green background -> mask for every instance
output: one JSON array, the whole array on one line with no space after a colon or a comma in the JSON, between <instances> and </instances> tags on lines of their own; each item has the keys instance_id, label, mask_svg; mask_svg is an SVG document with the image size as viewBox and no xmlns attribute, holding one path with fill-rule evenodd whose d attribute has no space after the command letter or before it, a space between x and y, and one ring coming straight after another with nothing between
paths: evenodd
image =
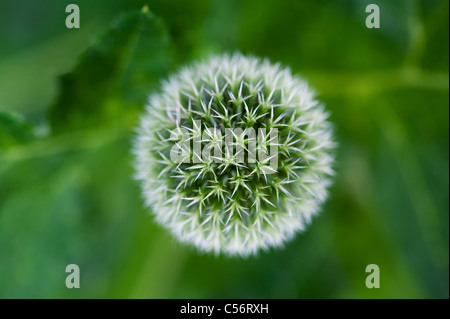
<instances>
[{"instance_id":1,"label":"green background","mask_svg":"<svg viewBox=\"0 0 450 319\"><path fill-rule=\"evenodd\" d=\"M38 132L18 137L5 119L0 125L4 148L0 147L0 298L401 298L449 298L449 44L448 1L368 1L194 0L144 1L116 0L42 1L0 1L0 110L21 114ZM73 68L79 56L114 18L130 9L140 9L144 4L163 21L170 37L170 63L164 72L173 71L186 62L216 53L240 51L279 61L307 79L331 112L339 145L336 164L337 176L326 205L305 232L298 235L282 249L272 250L247 259L218 257L198 254L195 249L176 242L167 231L156 224L143 205L138 184L133 179L132 157L130 150L134 126L146 100L139 94L133 101L133 107L125 107L119 98L103 113L86 103L88 117L79 117L77 127L66 131L65 105L49 120L48 111L57 99L59 89L57 77ZM79 264L81 271L81 289L65 288L65 266L72 263ZM65 8L68 3L78 3L81 13L81 29L67 29ZM365 8L368 3L378 3L381 13L381 29L367 29ZM365 287L366 265L374 263L381 268L381 286L378 290ZM13 126L22 133L32 129L21 121L13 119ZM156 86L154 81L148 88L148 94Z\"/></svg>"}]
</instances>

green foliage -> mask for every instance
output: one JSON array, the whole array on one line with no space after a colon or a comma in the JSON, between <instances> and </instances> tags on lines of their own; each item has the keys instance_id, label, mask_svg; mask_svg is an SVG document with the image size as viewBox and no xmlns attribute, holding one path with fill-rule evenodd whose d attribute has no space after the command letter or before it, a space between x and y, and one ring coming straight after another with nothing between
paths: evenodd
<instances>
[{"instance_id":1,"label":"green foliage","mask_svg":"<svg viewBox=\"0 0 450 319\"><path fill-rule=\"evenodd\" d=\"M245 261L202 255L175 243L165 231L156 226L143 208L138 187L132 180L130 121L142 108L140 89L134 93L124 89L133 79L132 72L125 82L116 79L112 85L120 90L101 97L87 87L100 83L79 84L80 92L72 91L70 97L79 99L80 109L68 99L52 117L52 129L59 134L27 143L7 129L8 150L0 149L0 297L82 298L101 297L207 298L211 297L362 298L449 298L449 168L448 1L377 0L382 10L381 30L365 29L364 1L355 0L313 1L269 0L164 1L149 0L149 9L164 19L175 46L177 61L206 57L211 53L239 50L280 61L307 78L331 112L339 144L336 185L330 191L331 198L309 229L281 250L265 253ZM81 30L64 29L64 6L72 1L40 2L0 1L0 105L36 124L45 124L49 102L58 94L53 90L54 76L65 71L98 28L120 12L144 5L142 0L78 0L82 13ZM70 262L81 266L81 289L66 290L64 268ZM381 288L368 290L364 285L366 264L378 263L381 273ZM95 130L85 129L107 121L111 124ZM129 59L136 69L143 68L132 55ZM4 136L6 124L0 123L0 135ZM159 80L156 75L149 85L153 88Z\"/></svg>"},{"instance_id":2,"label":"green foliage","mask_svg":"<svg viewBox=\"0 0 450 319\"><path fill-rule=\"evenodd\" d=\"M101 125L109 121L129 118L146 100L148 93L167 71L170 63L170 53L168 36L162 22L145 8L141 11L135 11L125 14L115 21L80 57L77 64L72 71L60 78L60 92L55 102L50 109L50 125L55 132Z\"/></svg>"},{"instance_id":3,"label":"green foliage","mask_svg":"<svg viewBox=\"0 0 450 319\"><path fill-rule=\"evenodd\" d=\"M36 133L34 127L19 116L15 114L9 112L1 111L0 109L0 150L6 149L18 144L29 142L36 138Z\"/></svg>"}]
</instances>

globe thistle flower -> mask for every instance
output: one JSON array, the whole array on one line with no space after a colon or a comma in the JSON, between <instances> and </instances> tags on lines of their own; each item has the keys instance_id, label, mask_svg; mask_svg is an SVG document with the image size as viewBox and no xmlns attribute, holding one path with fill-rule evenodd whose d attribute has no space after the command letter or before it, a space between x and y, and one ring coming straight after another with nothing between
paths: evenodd
<instances>
[{"instance_id":1,"label":"globe thistle flower","mask_svg":"<svg viewBox=\"0 0 450 319\"><path fill-rule=\"evenodd\" d=\"M314 98L314 93L304 80L291 74L290 70L261 59L235 54L215 57L186 66L163 83L161 90L151 96L138 128L134 149L136 157L136 177L141 183L146 204L150 206L159 223L170 230L180 241L193 244L202 251L244 256L255 254L258 250L281 245L308 224L326 198L332 170L333 155L332 125L327 121L328 115L321 104Z\"/></svg>"}]
</instances>

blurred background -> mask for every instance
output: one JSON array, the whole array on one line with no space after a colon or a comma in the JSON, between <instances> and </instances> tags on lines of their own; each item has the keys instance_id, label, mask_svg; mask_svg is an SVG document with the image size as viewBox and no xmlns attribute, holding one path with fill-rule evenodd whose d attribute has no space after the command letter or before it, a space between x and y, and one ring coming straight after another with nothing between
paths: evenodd
<instances>
[{"instance_id":1,"label":"blurred background","mask_svg":"<svg viewBox=\"0 0 450 319\"><path fill-rule=\"evenodd\" d=\"M39 137L31 142L10 143L0 151L0 298L449 298L449 2L432 0L374 1L354 0L309 1L267 0L180 0L148 1L128 0L57 0L41 1L0 1L0 110L19 114L35 128ZM144 4L163 21L171 41L169 73L190 60L202 58L214 53L241 51L278 61L307 78L331 112L339 145L336 168L338 174L326 205L307 230L281 249L267 251L246 260L203 255L175 241L168 232L157 225L143 204L138 184L134 181L130 147L135 123L145 101L137 100L134 108L114 107L116 117L127 117L117 128L114 121L103 127L52 133L48 110L59 98L58 76L73 70L79 55L114 18L130 9L140 9ZM81 14L81 29L67 29L65 7L71 3L79 4ZM79 265L81 272L81 289L67 289L65 267L73 263ZM381 29L367 29L365 8L371 2L380 6ZM368 289L365 285L367 264L377 264L380 268L380 289ZM65 126L64 118L51 120Z\"/></svg>"}]
</instances>

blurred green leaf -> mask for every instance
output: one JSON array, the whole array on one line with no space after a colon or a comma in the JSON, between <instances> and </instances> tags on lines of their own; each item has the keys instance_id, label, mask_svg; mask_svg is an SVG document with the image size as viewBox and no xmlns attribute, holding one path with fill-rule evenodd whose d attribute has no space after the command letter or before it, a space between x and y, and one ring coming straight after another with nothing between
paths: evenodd
<instances>
[{"instance_id":1,"label":"blurred green leaf","mask_svg":"<svg viewBox=\"0 0 450 319\"><path fill-rule=\"evenodd\" d=\"M136 110L144 104L148 93L167 72L170 59L169 38L162 22L145 8L140 11L132 11L123 15L117 20L96 40L94 44L83 53L73 71L60 77L60 92L54 104L50 109L50 124L54 132L77 129L100 125L105 122L120 118L126 119L133 115L133 111L123 112L123 109Z\"/></svg>"},{"instance_id":2,"label":"blurred green leaf","mask_svg":"<svg viewBox=\"0 0 450 319\"><path fill-rule=\"evenodd\" d=\"M0 111L0 150L9 148L14 145L23 143L31 141L36 138L36 133L34 127L29 123L23 119L19 116L10 112Z\"/></svg>"}]
</instances>

